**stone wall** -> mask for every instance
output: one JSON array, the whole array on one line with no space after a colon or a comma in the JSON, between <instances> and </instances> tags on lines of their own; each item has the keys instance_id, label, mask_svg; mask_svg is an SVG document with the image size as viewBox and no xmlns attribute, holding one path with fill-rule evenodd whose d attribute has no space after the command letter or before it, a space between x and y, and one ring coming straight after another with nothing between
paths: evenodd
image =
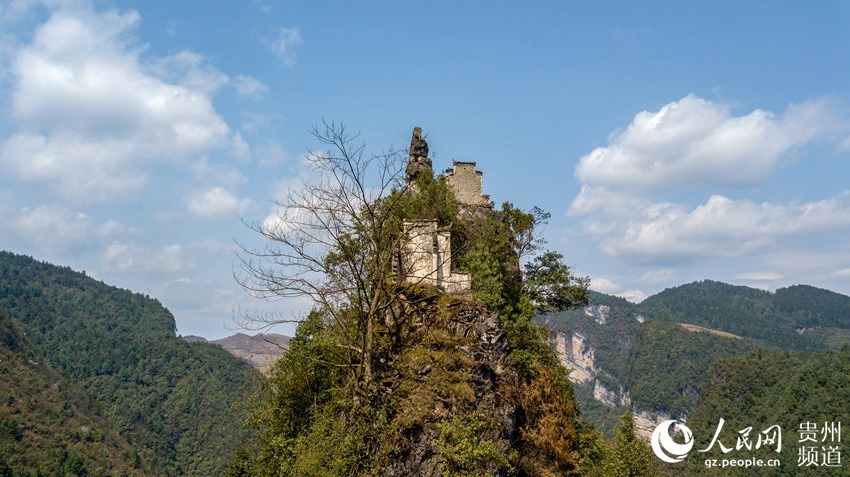
<instances>
[{"instance_id":1,"label":"stone wall","mask_svg":"<svg viewBox=\"0 0 850 477\"><path fill-rule=\"evenodd\" d=\"M446 170L446 181L453 189L458 200L462 205L491 207L490 196L483 194L483 173L476 170L476 162L465 162L453 161L453 168Z\"/></svg>"},{"instance_id":2,"label":"stone wall","mask_svg":"<svg viewBox=\"0 0 850 477\"><path fill-rule=\"evenodd\" d=\"M422 221L404 221L404 231L408 238L402 254L402 272L406 281L415 283L420 282L430 283L442 289L448 293L462 293L471 289L471 282L469 274L451 273L451 238L449 229L439 229L436 220L424 220Z\"/></svg>"}]
</instances>

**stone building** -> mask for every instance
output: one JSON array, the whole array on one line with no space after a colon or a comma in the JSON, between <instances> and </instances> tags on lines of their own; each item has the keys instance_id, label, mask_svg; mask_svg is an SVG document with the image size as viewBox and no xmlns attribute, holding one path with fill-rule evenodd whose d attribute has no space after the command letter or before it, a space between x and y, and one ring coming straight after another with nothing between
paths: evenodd
<instances>
[{"instance_id":1,"label":"stone building","mask_svg":"<svg viewBox=\"0 0 850 477\"><path fill-rule=\"evenodd\" d=\"M451 268L451 236L448 228L439 228L436 220L424 220L420 221L404 221L404 233L409 237L401 253L401 266L406 281L416 283L428 283L436 286L448 293L462 293L471 289L470 274L452 273Z\"/></svg>"},{"instance_id":2,"label":"stone building","mask_svg":"<svg viewBox=\"0 0 850 477\"><path fill-rule=\"evenodd\" d=\"M458 201L463 206L467 206L492 208L492 204L490 200L490 195L483 195L483 172L476 170L476 162L469 162L453 161L453 167L446 170L445 175L447 183L452 187Z\"/></svg>"},{"instance_id":3,"label":"stone building","mask_svg":"<svg viewBox=\"0 0 850 477\"><path fill-rule=\"evenodd\" d=\"M432 284L449 293L462 293L471 290L470 274L451 273L451 234L449 228L439 228L436 220L404 221L404 232L408 238L396 261L396 271L405 281L416 283L423 282ZM453 161L453 166L445 172L446 181L454 193L461 207L461 213L457 220L468 219L493 208L489 195L483 194L483 173L476 170L476 162ZM423 137L421 128L417 126L413 132L409 152L410 158L405 172L410 183L409 193L417 193L413 182L420 173L432 173L432 160L427 157L429 152L428 144Z\"/></svg>"}]
</instances>

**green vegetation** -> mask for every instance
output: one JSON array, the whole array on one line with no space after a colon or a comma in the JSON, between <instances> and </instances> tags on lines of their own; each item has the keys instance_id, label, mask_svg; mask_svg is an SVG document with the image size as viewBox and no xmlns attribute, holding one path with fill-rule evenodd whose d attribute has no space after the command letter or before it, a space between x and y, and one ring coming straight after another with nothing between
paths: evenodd
<instances>
[{"instance_id":1,"label":"green vegetation","mask_svg":"<svg viewBox=\"0 0 850 477\"><path fill-rule=\"evenodd\" d=\"M306 296L315 300L316 308L298 328L288 353L277 363L263 392L254 397L252 422L260 437L235 455L230 475L318 476L323 475L570 475L579 472L586 460L580 453L585 440L570 382L548 342L548 332L532 320L540 308L559 309L586 304L586 279L574 279L556 253L534 263L534 295L526 286L519 258L537 255L542 244L533 230L548 217L540 211L522 212L506 202L499 211L462 209L442 176L421 172L413 183L397 180L396 164L385 155L368 158L337 128L316 135L333 151L313 155L311 161L330 182L320 178L321 188L310 183L279 206L301 210L294 227L260 231L271 243L263 251L245 251L246 284L263 293ZM471 295L449 296L430 284L396 279L404 264L394 271L391 266L406 240L402 225L405 220L433 220L452 231L453 269L471 274ZM381 164L378 176L392 180L368 188L368 165ZM316 237L308 232L320 224L332 224L332 237ZM373 203L367 190L385 190L389 193ZM307 268L314 274L299 282L291 279ZM297 202L306 195L313 200Z\"/></svg>"},{"instance_id":2,"label":"green vegetation","mask_svg":"<svg viewBox=\"0 0 850 477\"><path fill-rule=\"evenodd\" d=\"M0 476L53 475L143 475L132 464L132 449L126 441L118 436L96 412L82 393L73 383L43 364L43 360L33 349L20 329L4 311L0 308L0 380L3 384L0 394Z\"/></svg>"},{"instance_id":3,"label":"green vegetation","mask_svg":"<svg viewBox=\"0 0 850 477\"><path fill-rule=\"evenodd\" d=\"M613 445L609 444L607 451L604 455L604 459L591 469L588 475L593 476L618 477L653 477L658 475L658 461L645 441L636 436L633 415L627 411L620 416L619 425L615 431Z\"/></svg>"},{"instance_id":4,"label":"green vegetation","mask_svg":"<svg viewBox=\"0 0 850 477\"><path fill-rule=\"evenodd\" d=\"M702 463L707 458L723 458L724 454L716 444L711 450L690 462L689 472L694 474L719 475L838 475L846 471L846 467L832 469L822 468L823 456L818 456L817 465L800 465L800 446L816 446L819 451L821 446L842 445L833 442L823 431L825 424L845 421L850 411L850 346L837 352L830 351L808 355L785 352L770 353L759 351L743 356L718 361L711 369L703 386L700 400L688 423L696 438L696 449L706 448L717 429L720 417L725 421L717 440L728 449L736 447L741 430L751 427L750 438L754 448L761 433L775 425L782 428L782 444L780 453L776 453L776 445L763 446L759 449L731 450L725 457L744 454L748 457L781 459L782 469L720 469L707 470ZM800 429L806 423L810 423L819 429L815 443L801 442Z\"/></svg>"},{"instance_id":5,"label":"green vegetation","mask_svg":"<svg viewBox=\"0 0 850 477\"><path fill-rule=\"evenodd\" d=\"M57 371L62 377L57 388L78 389L90 406L103 421L104 426L115 430L133 448L126 460L143 474L214 476L227 467L231 453L251 434L242 427L243 418L232 404L244 399L258 383L258 374L247 364L214 345L205 343L187 343L176 337L173 316L154 299L109 286L74 271L5 252L0 252L0 305L25 333L34 355L41 357L43 365ZM66 434L49 423L47 429L55 431L57 446L72 449L75 439L107 439L108 432ZM100 459L85 468L104 468ZM18 459L10 452L5 459Z\"/></svg>"},{"instance_id":6,"label":"green vegetation","mask_svg":"<svg viewBox=\"0 0 850 477\"><path fill-rule=\"evenodd\" d=\"M734 286L712 281L702 281L669 289L646 299L640 305L653 319L674 322L693 324L763 341L777 347L802 351L821 351L827 348L838 349L847 341L833 340L826 343L822 338L837 330L847 330L850 326L850 297L809 286L795 286L778 290L773 293L742 286Z\"/></svg>"},{"instance_id":7,"label":"green vegetation","mask_svg":"<svg viewBox=\"0 0 850 477\"><path fill-rule=\"evenodd\" d=\"M619 298L596 293L590 293L590 303L597 314L604 310L604 322L580 309L544 315L541 320L553 330L569 334L580 333L595 350L595 366L600 370L596 379L608 389L616 391L621 387L628 392L633 408L665 413L673 417L687 417L696 406L707 371L717 360L741 355L758 350L767 353L783 349L794 351L839 349L850 340L850 297L808 286L796 286L778 290L774 293L710 281L703 281L666 290L636 305ZM617 424L616 416L626 409L608 407L595 400L591 390L578 387L576 395L586 418L611 436ZM686 330L681 323L739 335L741 340L712 333Z\"/></svg>"}]
</instances>

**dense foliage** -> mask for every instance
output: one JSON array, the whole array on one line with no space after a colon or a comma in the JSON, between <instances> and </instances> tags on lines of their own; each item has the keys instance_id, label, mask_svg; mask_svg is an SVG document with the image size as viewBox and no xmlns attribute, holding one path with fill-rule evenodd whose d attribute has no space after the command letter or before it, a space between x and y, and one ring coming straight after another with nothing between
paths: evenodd
<instances>
[{"instance_id":1,"label":"dense foliage","mask_svg":"<svg viewBox=\"0 0 850 477\"><path fill-rule=\"evenodd\" d=\"M288 353L276 364L265 391L255 398L253 422L261 436L233 458L232 475L433 475L434 471L446 476L508 475L568 475L579 471L584 462L577 409L569 380L547 341L548 331L532 322L539 307L565 308L586 303L586 279L575 279L554 253L535 263L535 296L528 296L519 257L533 257L542 244L533 231L547 216L539 211L523 212L506 202L499 211L461 209L443 177L422 172L412 184L402 183L373 205L362 205L347 219L353 224L380 224L380 228L356 227L326 252L336 268L359 276L345 283L357 283L366 290L341 302L318 302L315 311L299 326ZM357 244L403 243L404 220L433 220L452 231L453 269L471 274L472 296L448 296L429 284L397 281L377 268L385 262L370 256L396 253ZM353 363L348 349L368 342L371 353L358 355L368 361L369 374L348 372ZM358 319L361 310L374 303L388 303L374 323ZM281 244L291 249L292 242L284 236Z\"/></svg>"},{"instance_id":2,"label":"dense foliage","mask_svg":"<svg viewBox=\"0 0 850 477\"><path fill-rule=\"evenodd\" d=\"M703 386L700 401L688 423L695 436L695 450L707 448L722 418L724 423L717 441L730 451L724 453L716 443L709 452L690 457L687 469L691 474L725 475L846 475L845 455L840 456L842 466L829 468L823 466L829 448L837 446L846 452L843 439L829 433L830 424L846 426L846 418L850 413L850 346L838 351L830 351L808 355L786 352L770 352L758 351L744 356L720 360L711 369ZM781 468L748 468L706 469L705 459L744 458L780 459ZM779 426L782 431L781 453L776 452L778 446L770 445L755 449L760 434L774 426ZM742 431L750 427L751 447L736 449ZM816 429L815 433L801 433L801 429ZM815 453L806 452L814 447Z\"/></svg>"},{"instance_id":3,"label":"dense foliage","mask_svg":"<svg viewBox=\"0 0 850 477\"><path fill-rule=\"evenodd\" d=\"M842 342L841 338L825 342L824 337L834 333L846 338L846 331L850 326L850 297L809 286L796 286L777 290L773 293L742 286L735 286L708 280L668 289L645 300L640 305L654 319L666 321L693 324L763 341L782 348L815 351L828 348L840 349Z\"/></svg>"},{"instance_id":4,"label":"dense foliage","mask_svg":"<svg viewBox=\"0 0 850 477\"><path fill-rule=\"evenodd\" d=\"M140 471L132 469L132 448L97 413L83 393L70 381L44 364L43 359L35 352L19 327L4 310L0 309L0 380L3 384L0 390L0 477L38 475L142 475Z\"/></svg>"},{"instance_id":5,"label":"dense foliage","mask_svg":"<svg viewBox=\"0 0 850 477\"><path fill-rule=\"evenodd\" d=\"M659 412L675 417L688 417L695 407L708 369L719 359L741 355L760 349L766 352L785 348L789 350L838 349L850 340L850 297L808 286L799 285L771 292L710 281L703 281L666 290L636 305L619 298L590 292L591 311L575 310L545 315L541 320L555 331L581 334L594 349L598 383L610 390L627 392L634 409ZM611 436L617 424L617 417L625 408L611 408L595 400L592 390L579 386L576 393L585 417ZM690 324L738 335L738 339L726 335L687 330L679 324ZM604 309L605 321L598 318Z\"/></svg>"},{"instance_id":6,"label":"dense foliage","mask_svg":"<svg viewBox=\"0 0 850 477\"><path fill-rule=\"evenodd\" d=\"M215 475L224 469L237 446L250 435L243 427L240 413L232 405L246 397L258 381L258 374L246 363L233 357L216 345L205 343L188 343L176 337L174 317L154 299L106 285L77 272L2 251L0 255L0 305L25 332L35 353L43 357L44 363L79 388L110 427L132 446L131 463L146 474L171 475Z\"/></svg>"}]
</instances>

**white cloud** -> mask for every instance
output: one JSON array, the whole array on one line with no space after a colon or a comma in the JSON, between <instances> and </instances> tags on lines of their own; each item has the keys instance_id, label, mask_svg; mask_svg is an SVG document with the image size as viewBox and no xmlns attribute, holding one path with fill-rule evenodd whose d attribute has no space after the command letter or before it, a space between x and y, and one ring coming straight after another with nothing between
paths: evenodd
<instances>
[{"instance_id":1,"label":"white cloud","mask_svg":"<svg viewBox=\"0 0 850 477\"><path fill-rule=\"evenodd\" d=\"M111 219L99 226L96 231L96 234L100 237L106 238L119 236L130 233L136 233L136 230L131 228L126 227L118 221Z\"/></svg>"},{"instance_id":2,"label":"white cloud","mask_svg":"<svg viewBox=\"0 0 850 477\"><path fill-rule=\"evenodd\" d=\"M638 289L632 289L616 293L616 296L623 298L633 303L639 303L647 298L647 294L642 291Z\"/></svg>"},{"instance_id":3,"label":"white cloud","mask_svg":"<svg viewBox=\"0 0 850 477\"><path fill-rule=\"evenodd\" d=\"M173 55L162 58L154 59L146 69L149 74L172 84L178 84L187 88L207 94L211 94L230 81L228 76L222 73L207 63L207 59L203 55L187 50L183 50Z\"/></svg>"},{"instance_id":4,"label":"white cloud","mask_svg":"<svg viewBox=\"0 0 850 477\"><path fill-rule=\"evenodd\" d=\"M243 212L250 204L250 199L240 199L232 193L221 187L212 187L212 188L194 193L189 198L187 202L187 208L196 216L206 219L218 219L222 218L233 217L238 213Z\"/></svg>"},{"instance_id":5,"label":"white cloud","mask_svg":"<svg viewBox=\"0 0 850 477\"><path fill-rule=\"evenodd\" d=\"M208 158L205 157L193 163L191 168L194 178L200 180L204 180L208 183L217 183L231 189L238 185L246 183L248 179L240 170L227 164L211 162Z\"/></svg>"},{"instance_id":6,"label":"white cloud","mask_svg":"<svg viewBox=\"0 0 850 477\"><path fill-rule=\"evenodd\" d=\"M641 301L647 297L647 295L643 291L636 289L623 290L621 285L609 279L600 277L592 277L589 288L594 291L601 293L617 296L636 303Z\"/></svg>"},{"instance_id":7,"label":"white cloud","mask_svg":"<svg viewBox=\"0 0 850 477\"><path fill-rule=\"evenodd\" d=\"M640 257L662 261L696 258L719 257L735 257L761 250L773 244L778 237L797 234L813 233L841 229L850 225L850 190L830 199L815 202L778 204L766 202L759 204L746 200L733 200L720 195L713 195L707 202L692 209L672 204L654 204L636 214L620 234L609 236L602 241L602 250L610 255Z\"/></svg>"},{"instance_id":8,"label":"white cloud","mask_svg":"<svg viewBox=\"0 0 850 477\"><path fill-rule=\"evenodd\" d=\"M816 201L755 202L748 199L733 199L716 192L703 203L690 204L663 200L673 191L680 200L695 192L714 191L762 184L789 153L821 139L840 140L839 132L847 130L850 124L824 99L791 106L781 115L758 109L744 116L733 116L730 106L714 103L691 95L665 106L658 112L640 112L625 130L612 134L608 146L598 148L580 160L574 174L583 186L569 209L570 215L585 216L583 226L586 232L600 238L601 249L608 255L625 257L645 264L658 264L715 257L735 257L772 248L781 237L840 230L850 226L850 190L830 198Z\"/></svg>"},{"instance_id":9,"label":"white cloud","mask_svg":"<svg viewBox=\"0 0 850 477\"><path fill-rule=\"evenodd\" d=\"M103 266L105 270L115 273L126 273L130 274L141 273L150 273L154 274L165 273L178 273L192 268L181 245L172 245L157 249L146 247L133 242L128 243L114 242L107 247L103 257Z\"/></svg>"},{"instance_id":10,"label":"white cloud","mask_svg":"<svg viewBox=\"0 0 850 477\"><path fill-rule=\"evenodd\" d=\"M790 150L833 132L840 121L827 100L811 101L790 107L781 115L758 109L744 116L734 116L729 105L715 103L690 95L655 112L640 112L625 130L612 135L608 146L598 148L581 158L574 175L585 186L577 201L596 187L642 196L659 194L681 186L740 186L760 182L776 165L778 160Z\"/></svg>"},{"instance_id":11,"label":"white cloud","mask_svg":"<svg viewBox=\"0 0 850 477\"><path fill-rule=\"evenodd\" d=\"M227 145L228 127L213 109L209 94L227 78L205 64L199 55L183 51L169 58L149 60L146 65L141 58L145 48L132 41L132 32L140 19L137 13L97 13L85 8L65 8L53 12L49 19L35 30L31 43L18 49L12 65L14 80L11 112L20 129L0 145L0 163L22 179L42 184L61 197L75 203L100 202L135 196L146 184L149 167L153 164L185 160Z\"/></svg>"},{"instance_id":12,"label":"white cloud","mask_svg":"<svg viewBox=\"0 0 850 477\"><path fill-rule=\"evenodd\" d=\"M9 225L13 233L23 241L34 247L41 253L56 254L63 256L80 252L92 247L93 227L91 218L85 213L73 211L65 207L55 205L45 204L34 209L27 207L22 208Z\"/></svg>"},{"instance_id":13,"label":"white cloud","mask_svg":"<svg viewBox=\"0 0 850 477\"><path fill-rule=\"evenodd\" d=\"M599 277L593 277L589 287L593 290L602 293L611 293L619 289L621 287L611 280L605 278Z\"/></svg>"},{"instance_id":14,"label":"white cloud","mask_svg":"<svg viewBox=\"0 0 850 477\"><path fill-rule=\"evenodd\" d=\"M671 269L666 268L664 269L650 269L643 273L639 280L640 283L655 284L664 284L673 282L676 279L677 275L676 271Z\"/></svg>"},{"instance_id":15,"label":"white cloud","mask_svg":"<svg viewBox=\"0 0 850 477\"><path fill-rule=\"evenodd\" d=\"M229 153L233 157L239 162L243 164L248 163L251 159L252 156L250 147L242 137L240 133L236 132L233 136L231 141L231 145Z\"/></svg>"},{"instance_id":16,"label":"white cloud","mask_svg":"<svg viewBox=\"0 0 850 477\"><path fill-rule=\"evenodd\" d=\"M290 154L285 151L283 147L279 142L272 140L268 140L266 143L257 148L256 154L259 160L260 166L275 167L287 163L290 158Z\"/></svg>"},{"instance_id":17,"label":"white cloud","mask_svg":"<svg viewBox=\"0 0 850 477\"><path fill-rule=\"evenodd\" d=\"M277 33L277 37L271 42L271 50L274 55L279 58L283 65L289 67L294 66L297 60L293 48L303 44L303 40L299 30L296 28L280 28Z\"/></svg>"},{"instance_id":18,"label":"white cloud","mask_svg":"<svg viewBox=\"0 0 850 477\"><path fill-rule=\"evenodd\" d=\"M255 100L261 99L265 94L269 93L269 88L260 81L252 77L244 75L237 75L234 80L234 83L236 90L239 94Z\"/></svg>"}]
</instances>

